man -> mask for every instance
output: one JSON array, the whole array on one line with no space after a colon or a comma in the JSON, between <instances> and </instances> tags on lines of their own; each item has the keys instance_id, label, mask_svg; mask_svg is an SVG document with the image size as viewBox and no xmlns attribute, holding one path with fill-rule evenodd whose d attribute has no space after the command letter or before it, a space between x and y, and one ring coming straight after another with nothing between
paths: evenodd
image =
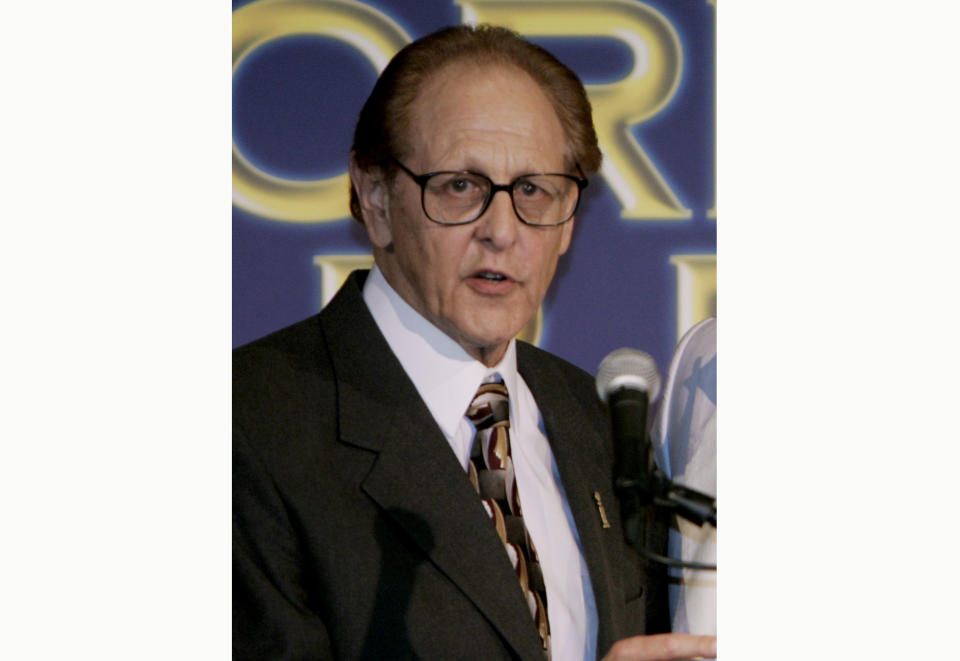
<instances>
[{"instance_id":1,"label":"man","mask_svg":"<svg viewBox=\"0 0 960 661\"><path fill-rule=\"evenodd\" d=\"M587 373L513 338L536 313L570 240L581 187L601 162L586 96L574 74L544 51L502 29L458 27L441 31L404 48L383 72L358 121L351 159L351 208L373 244L375 267L371 273L355 273L321 314L236 351L234 367L234 653L237 658L276 659L509 659L678 658L713 654L714 639L644 634L646 577L624 547L611 476L612 457L605 417Z\"/></svg>"}]
</instances>

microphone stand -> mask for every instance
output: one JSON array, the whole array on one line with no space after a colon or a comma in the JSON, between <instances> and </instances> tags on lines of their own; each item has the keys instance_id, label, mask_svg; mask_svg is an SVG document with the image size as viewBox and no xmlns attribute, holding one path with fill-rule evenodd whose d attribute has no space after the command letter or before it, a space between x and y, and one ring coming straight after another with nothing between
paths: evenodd
<instances>
[{"instance_id":1,"label":"microphone stand","mask_svg":"<svg viewBox=\"0 0 960 661\"><path fill-rule=\"evenodd\" d=\"M717 505L714 497L685 486L672 482L655 464L641 479L617 478L614 486L621 503L625 537L629 544L643 556L669 566L715 571L717 566L676 560L658 555L645 550L640 532L640 525L643 509L652 506L665 509L699 526L707 524L717 527Z\"/></svg>"},{"instance_id":2,"label":"microphone stand","mask_svg":"<svg viewBox=\"0 0 960 661\"><path fill-rule=\"evenodd\" d=\"M678 515L697 525L701 526L707 523L717 528L717 506L715 498L706 494L680 484L673 482L662 473L657 467L653 470L653 478L654 486L652 500L653 505L669 509Z\"/></svg>"}]
</instances>

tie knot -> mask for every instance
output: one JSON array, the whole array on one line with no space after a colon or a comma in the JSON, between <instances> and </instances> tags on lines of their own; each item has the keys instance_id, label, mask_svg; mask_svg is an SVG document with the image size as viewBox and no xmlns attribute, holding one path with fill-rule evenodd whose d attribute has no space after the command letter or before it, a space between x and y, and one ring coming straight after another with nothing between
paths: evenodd
<instances>
[{"instance_id":1,"label":"tie knot","mask_svg":"<svg viewBox=\"0 0 960 661\"><path fill-rule=\"evenodd\" d=\"M482 430L509 419L509 407L508 392L505 385L501 383L488 383L480 386L466 413L467 417L473 422L477 430Z\"/></svg>"}]
</instances>

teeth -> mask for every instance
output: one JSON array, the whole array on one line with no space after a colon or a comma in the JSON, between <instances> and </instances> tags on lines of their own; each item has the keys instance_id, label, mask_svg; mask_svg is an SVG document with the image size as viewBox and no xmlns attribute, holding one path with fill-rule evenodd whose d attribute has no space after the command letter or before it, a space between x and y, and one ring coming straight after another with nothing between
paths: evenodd
<instances>
[{"instance_id":1,"label":"teeth","mask_svg":"<svg viewBox=\"0 0 960 661\"><path fill-rule=\"evenodd\" d=\"M506 280L505 276L500 274L485 272L481 272L478 276L485 279L497 281Z\"/></svg>"}]
</instances>

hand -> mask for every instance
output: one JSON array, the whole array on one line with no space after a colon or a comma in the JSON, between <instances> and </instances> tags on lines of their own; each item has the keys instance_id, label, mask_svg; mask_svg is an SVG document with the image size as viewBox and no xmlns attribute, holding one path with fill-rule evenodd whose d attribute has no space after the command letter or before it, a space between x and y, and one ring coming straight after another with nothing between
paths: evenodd
<instances>
[{"instance_id":1,"label":"hand","mask_svg":"<svg viewBox=\"0 0 960 661\"><path fill-rule=\"evenodd\" d=\"M656 634L658 635L637 636L620 640L614 644L602 661L676 661L695 658L715 658L717 654L716 637L685 634Z\"/></svg>"}]
</instances>

